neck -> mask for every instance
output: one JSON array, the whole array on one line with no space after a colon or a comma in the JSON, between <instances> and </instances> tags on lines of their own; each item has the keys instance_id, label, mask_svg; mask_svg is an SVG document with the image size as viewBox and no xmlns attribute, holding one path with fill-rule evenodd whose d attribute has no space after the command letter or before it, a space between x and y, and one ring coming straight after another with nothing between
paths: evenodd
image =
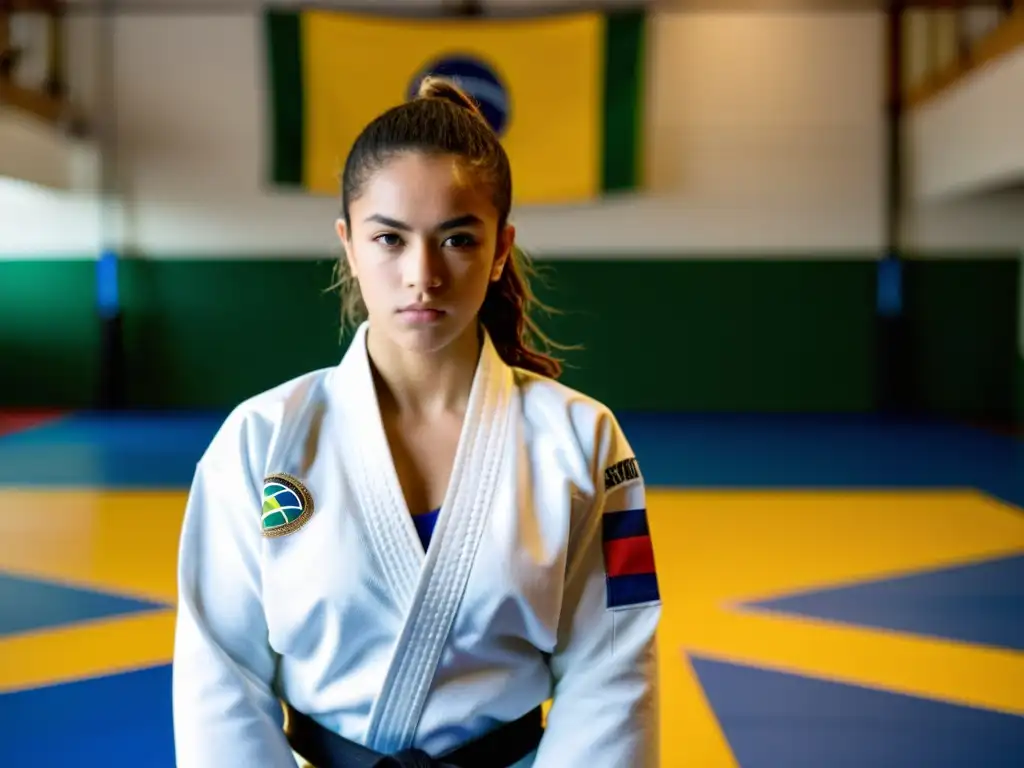
<instances>
[{"instance_id":1,"label":"neck","mask_svg":"<svg viewBox=\"0 0 1024 768\"><path fill-rule=\"evenodd\" d=\"M476 324L472 324L463 334L441 350L429 353L421 353L403 349L392 343L382 334L375 334L369 328L366 343L377 388L383 405L390 405L405 415L436 415L453 411L463 411L469 398L481 350L481 341Z\"/></svg>"}]
</instances>

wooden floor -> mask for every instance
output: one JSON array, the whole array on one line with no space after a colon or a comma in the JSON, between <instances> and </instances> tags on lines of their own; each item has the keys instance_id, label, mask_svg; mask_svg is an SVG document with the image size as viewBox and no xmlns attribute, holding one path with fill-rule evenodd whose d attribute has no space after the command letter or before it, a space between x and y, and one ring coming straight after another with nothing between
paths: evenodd
<instances>
[{"instance_id":1,"label":"wooden floor","mask_svg":"<svg viewBox=\"0 0 1024 768\"><path fill-rule=\"evenodd\" d=\"M787 419L623 414L621 418L651 488L649 504L665 610L662 631L665 766L772 768L1019 766L1024 749L1024 442L1008 437L942 424L895 424L846 418ZM44 414L0 421L0 766L174 766L169 691L177 539L185 495L195 461L219 422L219 416L100 417Z\"/></svg>"}]
</instances>

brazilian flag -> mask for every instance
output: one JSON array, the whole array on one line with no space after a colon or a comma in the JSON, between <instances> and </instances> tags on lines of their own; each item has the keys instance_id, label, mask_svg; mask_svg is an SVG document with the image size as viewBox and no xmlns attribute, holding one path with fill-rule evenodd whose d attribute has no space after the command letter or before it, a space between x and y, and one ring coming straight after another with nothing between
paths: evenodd
<instances>
[{"instance_id":1,"label":"brazilian flag","mask_svg":"<svg viewBox=\"0 0 1024 768\"><path fill-rule=\"evenodd\" d=\"M572 12L525 18L450 18L428 19L390 18L358 13L288 8L268 10L265 18L268 64L273 182L318 194L336 195L345 158L359 131L379 113L410 98L425 74L447 75L472 95L500 136L511 161L516 204L578 203L596 199L611 190L631 190L639 187L644 108L645 16L643 10Z\"/></svg>"}]
</instances>

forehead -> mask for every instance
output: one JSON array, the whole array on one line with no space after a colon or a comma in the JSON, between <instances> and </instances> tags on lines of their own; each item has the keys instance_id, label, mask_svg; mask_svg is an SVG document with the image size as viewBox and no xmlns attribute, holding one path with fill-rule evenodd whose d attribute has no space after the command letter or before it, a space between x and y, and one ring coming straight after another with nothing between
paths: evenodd
<instances>
[{"instance_id":1,"label":"forehead","mask_svg":"<svg viewBox=\"0 0 1024 768\"><path fill-rule=\"evenodd\" d=\"M490 186L461 159L450 155L431 155L413 152L400 154L388 161L368 178L358 198L350 203L355 218L379 213L414 225L430 226L434 223L452 218L453 213L464 214L473 213L482 218L496 217Z\"/></svg>"}]
</instances>

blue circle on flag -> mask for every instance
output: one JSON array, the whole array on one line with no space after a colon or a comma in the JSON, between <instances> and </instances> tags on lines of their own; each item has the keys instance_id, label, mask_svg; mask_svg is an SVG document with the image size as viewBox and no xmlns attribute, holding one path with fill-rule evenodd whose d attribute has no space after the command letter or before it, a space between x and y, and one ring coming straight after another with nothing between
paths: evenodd
<instances>
[{"instance_id":1,"label":"blue circle on flag","mask_svg":"<svg viewBox=\"0 0 1024 768\"><path fill-rule=\"evenodd\" d=\"M421 82L428 75L443 77L452 81L476 101L484 117L499 136L503 135L510 123L510 101L508 88L495 69L479 59L466 55L451 55L438 58L422 69L410 84L408 98L412 99L416 96Z\"/></svg>"}]
</instances>

